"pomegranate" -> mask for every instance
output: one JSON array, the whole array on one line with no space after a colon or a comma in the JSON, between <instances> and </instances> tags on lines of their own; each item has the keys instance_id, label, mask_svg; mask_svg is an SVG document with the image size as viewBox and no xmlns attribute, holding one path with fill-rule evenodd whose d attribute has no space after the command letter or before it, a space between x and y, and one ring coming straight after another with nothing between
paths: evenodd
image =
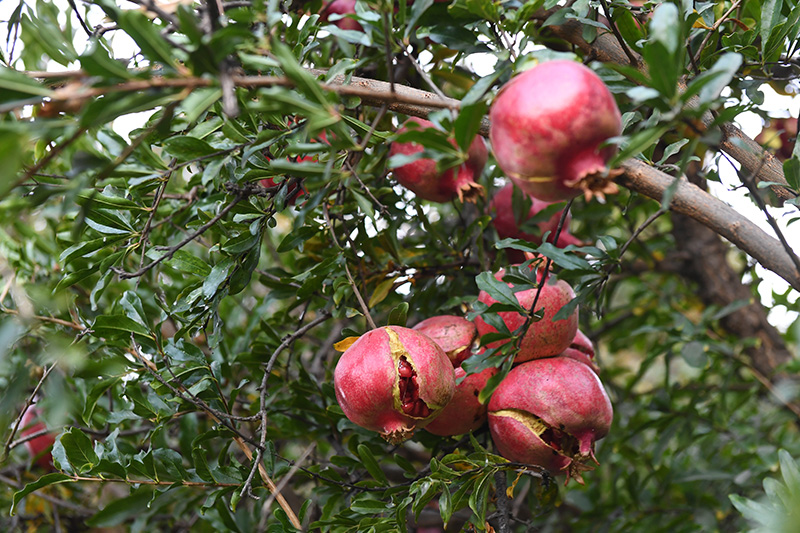
<instances>
[{"instance_id":1,"label":"pomegranate","mask_svg":"<svg viewBox=\"0 0 800 533\"><path fill-rule=\"evenodd\" d=\"M440 203L447 202L457 197L461 201L475 202L484 189L474 181L481 173L487 161L488 155L487 149L482 137L476 136L468 150L466 162L456 168L448 169L440 173L436 171L436 160L425 158L419 159L394 169L393 173L398 182L423 199ZM397 154L412 155L423 151L424 147L414 142L406 143L393 142L389 150L390 157ZM409 123L418 123L422 129L433 127L432 122L418 118L411 118L400 128L399 133L407 131ZM451 139L452 145L456 145L455 141Z\"/></svg>"},{"instance_id":2,"label":"pomegranate","mask_svg":"<svg viewBox=\"0 0 800 533\"><path fill-rule=\"evenodd\" d=\"M337 400L348 419L360 426L380 433L387 441L397 444L411 437L415 428L425 427L446 405L454 395L455 383L453 366L444 351L426 335L408 328L397 326L386 326L369 331L353 343L341 356L334 371L334 386Z\"/></svg>"},{"instance_id":3,"label":"pomegranate","mask_svg":"<svg viewBox=\"0 0 800 533\"><path fill-rule=\"evenodd\" d=\"M44 469L49 470L53 470L51 450L56 438L51 433L46 433L24 442L24 444L28 451L32 459L34 459L37 465ZM32 404L26 411L21 420L20 425L21 431L19 436L23 437L37 433L48 428L41 420L41 412Z\"/></svg>"},{"instance_id":4,"label":"pomegranate","mask_svg":"<svg viewBox=\"0 0 800 533\"><path fill-rule=\"evenodd\" d=\"M595 354L591 340L581 331L578 330L571 344L560 356L568 357L581 362L587 365L597 374L599 370L593 359Z\"/></svg>"},{"instance_id":5,"label":"pomegranate","mask_svg":"<svg viewBox=\"0 0 800 533\"><path fill-rule=\"evenodd\" d=\"M488 405L488 419L493 442L501 455L512 461L538 465L553 473L566 472L568 482L572 476L583 485L581 471L592 469L586 463L590 460L597 462L594 455L594 442L608 434L613 416L613 408L598 376L586 365L567 357L554 357L526 362L514 368L496 389Z\"/></svg>"},{"instance_id":6,"label":"pomegranate","mask_svg":"<svg viewBox=\"0 0 800 533\"><path fill-rule=\"evenodd\" d=\"M494 214L493 223L498 235L502 239L509 238L525 240L537 244L541 244L543 234L550 232L548 242L552 243L563 211L559 211L551 216L548 220L536 223L540 231L538 235L525 232L520 229L521 224L552 204L529 195L531 206L529 211L522 221L516 220L513 205L513 193L515 187L513 183L509 183L494 195L490 203L490 211ZM582 242L569 233L568 228L571 217L569 213L555 246L562 248L572 244L581 246Z\"/></svg>"},{"instance_id":7,"label":"pomegranate","mask_svg":"<svg viewBox=\"0 0 800 533\"><path fill-rule=\"evenodd\" d=\"M327 22L329 15L334 14L344 15L355 14L355 8L356 0L334 0L329 2L325 2L320 13L321 20ZM361 24L357 21L351 18L343 17L332 23L343 30L363 31Z\"/></svg>"},{"instance_id":8,"label":"pomegranate","mask_svg":"<svg viewBox=\"0 0 800 533\"><path fill-rule=\"evenodd\" d=\"M477 336L477 328L473 323L462 317L446 315L427 318L412 328L426 335L439 345L443 349L455 368L459 367L464 360L470 356L470 349Z\"/></svg>"},{"instance_id":9,"label":"pomegranate","mask_svg":"<svg viewBox=\"0 0 800 533\"><path fill-rule=\"evenodd\" d=\"M487 419L487 406L482 404L478 400L478 396L490 378L498 372L498 368L490 367L479 373L469 375L460 367L455 369L455 379L464 378L456 387L454 396L448 404L424 429L429 432L441 436L451 436L465 434L480 428Z\"/></svg>"},{"instance_id":10,"label":"pomegranate","mask_svg":"<svg viewBox=\"0 0 800 533\"><path fill-rule=\"evenodd\" d=\"M577 307L567 319L556 321L551 320L555 314L575 297L574 292L569 284L562 280L557 280L553 275L548 275L541 290L537 304L537 310L544 308L543 318L536 322L531 322L519 346L515 361L520 362L559 355L569 347L577 332L578 316ZM512 333L525 324L527 317L515 311L498 312L498 314ZM516 299L523 308L530 310L538 289L534 288L515 292ZM480 336L498 331L479 316L474 319ZM481 290L477 300L489 306L498 302L487 293ZM502 268L494 277L501 281L506 271ZM499 341L488 345L495 348L505 341ZM513 288L513 284L507 284Z\"/></svg>"},{"instance_id":11,"label":"pomegranate","mask_svg":"<svg viewBox=\"0 0 800 533\"><path fill-rule=\"evenodd\" d=\"M490 109L490 139L498 165L520 188L544 201L557 201L566 200L588 191L601 195L616 191L616 186L611 182L606 163L616 151L615 146L599 147L604 141L621 133L621 114L608 88L592 70L575 61L555 60L543 63L516 76L501 88Z\"/></svg>"}]
</instances>

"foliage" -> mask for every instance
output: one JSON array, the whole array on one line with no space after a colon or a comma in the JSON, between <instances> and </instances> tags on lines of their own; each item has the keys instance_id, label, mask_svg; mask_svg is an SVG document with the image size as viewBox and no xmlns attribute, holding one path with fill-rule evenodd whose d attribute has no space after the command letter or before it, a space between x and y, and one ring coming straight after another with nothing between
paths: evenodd
<instances>
[{"instance_id":1,"label":"foliage","mask_svg":"<svg viewBox=\"0 0 800 533\"><path fill-rule=\"evenodd\" d=\"M306 528L327 531L406 531L418 526L483 529L510 515L513 531L740 531L760 504L751 503L779 453L800 456L794 387L754 369L751 351L759 342L723 328L720 321L750 304L745 299L720 308L702 300L687 273L666 268L682 238L659 203L626 188L603 203L579 198L571 203L572 232L586 244L566 248L497 239L484 198L475 204L423 202L392 181L387 146L405 115L395 110L402 99L391 93L348 93L336 76L369 78L443 93L460 101L460 110L438 109L429 114L438 129L406 132L443 168L462 162L496 91L515 73L554 56L584 60L602 77L621 105L625 127L616 164L634 156L677 177L697 161L719 159L720 125L749 110L762 116L765 86L780 86L778 68L791 66L797 50L800 4L787 1L668 3L576 2L565 8L548 1L357 2L355 15L364 31L344 30L319 19L320 2L235 2L217 19L213 2L182 3L173 13L95 0L70 8L43 1L19 0L5 27L8 38L0 74L0 414L3 444L0 529L71 527L209 531L292 530L290 508ZM421 431L403 445L393 446L348 421L336 403L332 383L338 341L370 330L367 311L376 324L412 325L435 314L477 314L497 325L496 310L475 306L480 288L505 301L491 273L508 266L506 247L541 253L576 290L582 328L598 345L598 364L616 412L611 434L597 444L598 466L580 487L495 455L487 428L459 438L439 438ZM53 473L35 467L11 430L38 384L37 404L57 438ZM628 52L642 55L646 68L598 62L552 28L578 23L586 43L609 33L598 14L611 19ZM509 367L509 345L469 358L464 368ZM731 247L728 261L759 293L754 263ZM479 179L489 196L506 182L492 161ZM798 190L796 151L785 167L789 187ZM140 111L147 118L125 138L119 127ZM481 77L473 66L477 57L496 59L492 72ZM523 269L511 270L520 289L536 286ZM272 499L267 479L279 484L285 503ZM775 303L790 306L797 294L773 294ZM717 123L701 130L696 126L710 109ZM56 66L83 72L35 76ZM773 499L797 491L764 486ZM784 377L798 369L794 360L781 369ZM797 343L792 327L780 342ZM784 478L792 463L781 454Z\"/></svg>"}]
</instances>

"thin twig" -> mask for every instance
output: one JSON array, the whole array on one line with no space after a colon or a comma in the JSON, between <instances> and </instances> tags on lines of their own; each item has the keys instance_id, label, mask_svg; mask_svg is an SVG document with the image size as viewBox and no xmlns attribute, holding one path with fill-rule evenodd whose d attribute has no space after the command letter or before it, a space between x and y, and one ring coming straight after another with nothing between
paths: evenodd
<instances>
[{"instance_id":1,"label":"thin twig","mask_svg":"<svg viewBox=\"0 0 800 533\"><path fill-rule=\"evenodd\" d=\"M0 459L0 463L4 462L11 447L12 441L20 426L22 419L27 411L33 403L35 398L46 379L58 363L54 362L48 367L46 367L39 381L31 393L26 400L25 404L16 418L12 428L12 430L6 439Z\"/></svg>"},{"instance_id":2,"label":"thin twig","mask_svg":"<svg viewBox=\"0 0 800 533\"><path fill-rule=\"evenodd\" d=\"M115 267L111 269L123 280L141 276L163 261L169 259L179 250L209 229L225 216L232 209L242 200L247 196L240 191L236 195L232 201L221 210L218 214L197 230L185 238L177 244L166 249L166 253L150 263L134 272L130 273L120 268Z\"/></svg>"},{"instance_id":3,"label":"thin twig","mask_svg":"<svg viewBox=\"0 0 800 533\"><path fill-rule=\"evenodd\" d=\"M356 284L349 269L346 258L345 257L344 265L345 273L357 299L367 322L371 329L375 329L377 328L376 324L370 314L369 309ZM330 233L335 244L339 250L344 251L336 236L332 222L328 212L328 208L327 203L323 203L323 214Z\"/></svg>"},{"instance_id":4,"label":"thin twig","mask_svg":"<svg viewBox=\"0 0 800 533\"><path fill-rule=\"evenodd\" d=\"M724 23L728 16L740 6L742 0L736 0L729 9L715 23L705 36L693 60L695 63L699 63L701 54L711 37L717 30L722 23Z\"/></svg>"}]
</instances>

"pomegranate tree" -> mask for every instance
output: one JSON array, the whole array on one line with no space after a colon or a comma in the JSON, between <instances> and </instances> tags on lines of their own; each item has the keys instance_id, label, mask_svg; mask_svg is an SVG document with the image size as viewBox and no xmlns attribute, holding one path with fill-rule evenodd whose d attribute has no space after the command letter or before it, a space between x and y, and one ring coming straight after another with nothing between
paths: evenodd
<instances>
[{"instance_id":1,"label":"pomegranate tree","mask_svg":"<svg viewBox=\"0 0 800 533\"><path fill-rule=\"evenodd\" d=\"M562 280L557 280L554 275L547 274L536 304L536 310L544 308L543 317L539 321L531 322L519 346L519 350L515 358L516 363L541 358L559 355L570 346L576 334L578 325L578 307L565 319L556 321L552 318L565 305L575 298L575 294L570 285ZM506 311L497 313L512 333L526 323L527 316L515 311ZM515 292L516 299L523 308L531 310L538 288L533 288ZM480 336L498 331L479 316L474 319ZM489 306L498 302L486 292L481 291L477 300ZM495 274L495 278L502 281L506 271L502 269ZM502 340L488 346L493 347L500 345ZM514 285L507 283L513 289Z\"/></svg>"},{"instance_id":2,"label":"pomegranate tree","mask_svg":"<svg viewBox=\"0 0 800 533\"><path fill-rule=\"evenodd\" d=\"M597 375L586 365L568 357L554 357L526 362L514 368L496 389L488 405L488 420L493 441L499 453L511 461L538 465L553 473L567 473L567 481L572 477L582 484L581 471L591 469L586 463L591 460L597 462L594 455L594 442L608 434L613 416L613 410L609 399Z\"/></svg>"},{"instance_id":3,"label":"pomegranate tree","mask_svg":"<svg viewBox=\"0 0 800 533\"><path fill-rule=\"evenodd\" d=\"M434 341L444 350L454 367L459 367L464 360L469 356L471 347L477 336L477 328L473 323L462 317L447 315L429 317L412 328L426 335Z\"/></svg>"},{"instance_id":4,"label":"pomegranate tree","mask_svg":"<svg viewBox=\"0 0 800 533\"><path fill-rule=\"evenodd\" d=\"M461 367L455 369L455 379L464 378L457 386L453 397L448 404L424 429L429 432L439 436L453 436L468 433L481 427L487 421L487 406L478 402L478 396L485 386L488 380L498 372L497 368L491 367L474 374L468 375Z\"/></svg>"},{"instance_id":5,"label":"pomegranate tree","mask_svg":"<svg viewBox=\"0 0 800 533\"><path fill-rule=\"evenodd\" d=\"M606 140L621 134L621 115L612 95L600 78L590 69L577 62L566 60L555 60L540 64L516 76L503 86L493 102L490 112L490 138L495 157L500 167L520 188L542 200L555 201L570 199L588 190L601 194L613 192L617 189L609 179L606 163L615 152L615 146L600 147Z\"/></svg>"},{"instance_id":6,"label":"pomegranate tree","mask_svg":"<svg viewBox=\"0 0 800 533\"><path fill-rule=\"evenodd\" d=\"M428 158L422 158L393 169L394 176L400 184L407 188L423 199L440 203L447 202L457 197L461 201L475 201L482 193L483 188L474 181L481 173L488 159L488 152L482 137L476 136L470 145L465 162L457 167L438 172L436 168L436 161ZM398 154L411 155L424 151L424 146L413 142L403 143L394 141L390 148L390 157ZM410 118L397 132L402 133L408 130L409 123L417 123L421 129L433 127L432 122L419 118ZM455 141L451 141L455 147Z\"/></svg>"},{"instance_id":7,"label":"pomegranate tree","mask_svg":"<svg viewBox=\"0 0 800 533\"><path fill-rule=\"evenodd\" d=\"M444 408L454 395L455 383L453 366L444 351L433 341L425 335L409 328L397 326L386 326L369 331L353 343L341 356L334 370L334 383L336 398L345 415L355 424L378 433L391 443L398 443L410 438L416 428L424 427Z\"/></svg>"}]
</instances>

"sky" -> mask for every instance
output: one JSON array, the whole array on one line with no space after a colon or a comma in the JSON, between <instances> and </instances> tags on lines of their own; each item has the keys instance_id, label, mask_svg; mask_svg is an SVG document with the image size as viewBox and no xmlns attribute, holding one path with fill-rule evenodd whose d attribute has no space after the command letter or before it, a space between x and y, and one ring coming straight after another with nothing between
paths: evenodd
<instances>
[{"instance_id":1,"label":"sky","mask_svg":"<svg viewBox=\"0 0 800 533\"><path fill-rule=\"evenodd\" d=\"M735 168L723 158L719 166L720 183L710 182L710 192L730 205L771 235L776 236L763 213L747 197L746 190L741 186ZM761 298L764 305L771 309L769 319L772 324L784 332L798 317L798 312L781 306L773 306L772 291L783 293L790 287L783 279L758 265L756 269L757 275L764 279L759 288ZM760 107L775 117L797 117L800 112L800 85L796 81L786 89L792 96L778 94L768 86L761 88L765 93L765 103ZM800 209L790 206L785 208L768 208L773 217L777 220L787 241L796 252L800 252L800 220L792 225L786 225L790 219L800 217ZM465 59L465 65L482 77L493 72L495 58L487 54L475 54ZM127 137L130 131L141 126L151 113L147 112L123 116L114 123L115 130ZM753 112L739 114L736 121L745 133L753 139L762 129L762 119ZM0 0L0 33L3 49L7 58L6 35L6 21L19 3L15 0ZM135 48L131 40L122 33L110 32L114 47L118 52L118 57L130 57ZM60 6L64 17L72 16L74 25L78 28L78 23L70 9L67 0L55 0L55 4ZM102 12L93 6L89 24L101 23ZM85 33L79 31L76 49L80 52L87 42ZM789 299L795 303L799 294L793 290ZM61 65L53 63L50 70L65 70ZM161 0L160 5L178 2L183 0ZM137 8L133 3L121 2L122 7ZM419 60L425 61L424 54Z\"/></svg>"}]
</instances>

